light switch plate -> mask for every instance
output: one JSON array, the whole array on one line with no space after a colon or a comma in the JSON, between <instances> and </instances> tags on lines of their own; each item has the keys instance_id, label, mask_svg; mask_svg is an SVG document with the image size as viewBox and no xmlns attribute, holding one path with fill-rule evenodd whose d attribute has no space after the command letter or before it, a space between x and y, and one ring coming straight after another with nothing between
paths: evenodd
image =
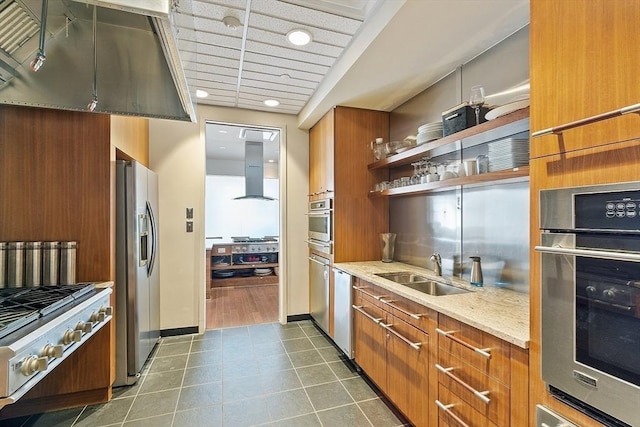
<instances>
[{"instance_id":1,"label":"light switch plate","mask_svg":"<svg viewBox=\"0 0 640 427\"><path fill-rule=\"evenodd\" d=\"M186 218L189 219L193 219L193 208L186 208Z\"/></svg>"},{"instance_id":2,"label":"light switch plate","mask_svg":"<svg viewBox=\"0 0 640 427\"><path fill-rule=\"evenodd\" d=\"M193 222L191 221L187 221L186 224L186 232L193 232Z\"/></svg>"}]
</instances>

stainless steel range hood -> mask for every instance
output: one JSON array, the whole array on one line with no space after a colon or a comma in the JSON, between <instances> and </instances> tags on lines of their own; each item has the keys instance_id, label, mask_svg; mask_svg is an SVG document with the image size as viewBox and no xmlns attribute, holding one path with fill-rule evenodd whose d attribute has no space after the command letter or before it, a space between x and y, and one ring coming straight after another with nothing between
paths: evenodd
<instances>
[{"instance_id":1,"label":"stainless steel range hood","mask_svg":"<svg viewBox=\"0 0 640 427\"><path fill-rule=\"evenodd\" d=\"M235 198L234 200L252 199L269 200L271 201L276 199L270 197L264 196L264 163L263 154L264 148L262 142L250 141L245 141L245 196ZM260 131L260 136L263 134Z\"/></svg>"},{"instance_id":2,"label":"stainless steel range hood","mask_svg":"<svg viewBox=\"0 0 640 427\"><path fill-rule=\"evenodd\" d=\"M38 72L31 71L28 66L38 49L38 37L42 4L42 0L0 0L0 103L84 111L93 96L94 66L93 43L93 5L97 5L97 22L96 43L97 59L96 80L98 103L95 112L189 121L196 121L195 106L182 65L190 58L179 58L178 41L172 22L174 18L172 4L178 4L182 12L191 8L190 0L173 1L169 0L49 0L46 24L45 63ZM181 16L193 16L188 13Z\"/></svg>"}]
</instances>

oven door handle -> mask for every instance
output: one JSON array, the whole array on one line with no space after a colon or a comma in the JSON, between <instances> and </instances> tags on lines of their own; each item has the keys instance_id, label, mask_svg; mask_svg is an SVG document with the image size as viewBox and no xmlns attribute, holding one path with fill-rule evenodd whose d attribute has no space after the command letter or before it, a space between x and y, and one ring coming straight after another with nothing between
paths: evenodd
<instances>
[{"instance_id":1,"label":"oven door handle","mask_svg":"<svg viewBox=\"0 0 640 427\"><path fill-rule=\"evenodd\" d=\"M319 241L317 241L305 240L306 243L310 245L313 245L321 247L330 248L332 244L328 243L323 243Z\"/></svg>"},{"instance_id":2,"label":"oven door handle","mask_svg":"<svg viewBox=\"0 0 640 427\"><path fill-rule=\"evenodd\" d=\"M535 246L534 250L538 252L565 255L570 255L594 258L617 260L621 261L640 262L640 254L626 253L622 252L602 251L581 249L569 248L565 248L558 246L548 247L550 246Z\"/></svg>"}]
</instances>

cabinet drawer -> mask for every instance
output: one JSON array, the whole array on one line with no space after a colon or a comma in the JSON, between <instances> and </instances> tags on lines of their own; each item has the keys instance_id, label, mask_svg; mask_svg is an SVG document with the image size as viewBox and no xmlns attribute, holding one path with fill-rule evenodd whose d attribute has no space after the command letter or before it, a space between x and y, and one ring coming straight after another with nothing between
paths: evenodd
<instances>
[{"instance_id":1,"label":"cabinet drawer","mask_svg":"<svg viewBox=\"0 0 640 427\"><path fill-rule=\"evenodd\" d=\"M374 299L367 296L359 292L355 292L353 300L354 316L359 315L356 313L359 313L365 317L367 317L376 323L380 323L384 319L385 313L378 305L379 302Z\"/></svg>"},{"instance_id":2,"label":"cabinet drawer","mask_svg":"<svg viewBox=\"0 0 640 427\"><path fill-rule=\"evenodd\" d=\"M390 297L391 293L382 288L370 283L357 278L355 281L353 288L355 294L359 293L364 296L369 298L370 301L376 305L382 307L383 305L381 299Z\"/></svg>"},{"instance_id":3,"label":"cabinet drawer","mask_svg":"<svg viewBox=\"0 0 640 427\"><path fill-rule=\"evenodd\" d=\"M443 315L439 315L438 338L438 350L450 353L458 358L463 362L500 381L505 385L510 385L510 344L490 334L481 331L473 327Z\"/></svg>"},{"instance_id":4,"label":"cabinet drawer","mask_svg":"<svg viewBox=\"0 0 640 427\"><path fill-rule=\"evenodd\" d=\"M438 381L450 391L463 400L470 406L496 424L502 426L509 425L510 389L505 385L475 368L464 363L458 358L447 352L440 351L438 357Z\"/></svg>"},{"instance_id":5,"label":"cabinet drawer","mask_svg":"<svg viewBox=\"0 0 640 427\"><path fill-rule=\"evenodd\" d=\"M419 304L389 292L389 296L381 299L384 309L399 318L413 326L425 332L429 332L429 321L437 321L437 313L434 311Z\"/></svg>"},{"instance_id":6,"label":"cabinet drawer","mask_svg":"<svg viewBox=\"0 0 640 427\"><path fill-rule=\"evenodd\" d=\"M478 412L469 405L461 398L441 384L438 384L438 398L434 409L438 411L438 426L465 427L498 427L482 413ZM499 427L506 427L510 424L500 424Z\"/></svg>"}]
</instances>

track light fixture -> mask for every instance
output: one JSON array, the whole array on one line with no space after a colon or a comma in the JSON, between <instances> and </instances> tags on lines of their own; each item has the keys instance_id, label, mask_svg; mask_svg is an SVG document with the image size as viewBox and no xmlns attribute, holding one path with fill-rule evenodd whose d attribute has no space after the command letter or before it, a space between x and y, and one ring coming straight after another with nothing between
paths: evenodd
<instances>
[{"instance_id":1,"label":"track light fixture","mask_svg":"<svg viewBox=\"0 0 640 427\"><path fill-rule=\"evenodd\" d=\"M42 5L40 31L39 48L34 59L30 62L30 69L36 73L42 66L46 60L45 49L46 26L48 6L48 0L43 0Z\"/></svg>"}]
</instances>

